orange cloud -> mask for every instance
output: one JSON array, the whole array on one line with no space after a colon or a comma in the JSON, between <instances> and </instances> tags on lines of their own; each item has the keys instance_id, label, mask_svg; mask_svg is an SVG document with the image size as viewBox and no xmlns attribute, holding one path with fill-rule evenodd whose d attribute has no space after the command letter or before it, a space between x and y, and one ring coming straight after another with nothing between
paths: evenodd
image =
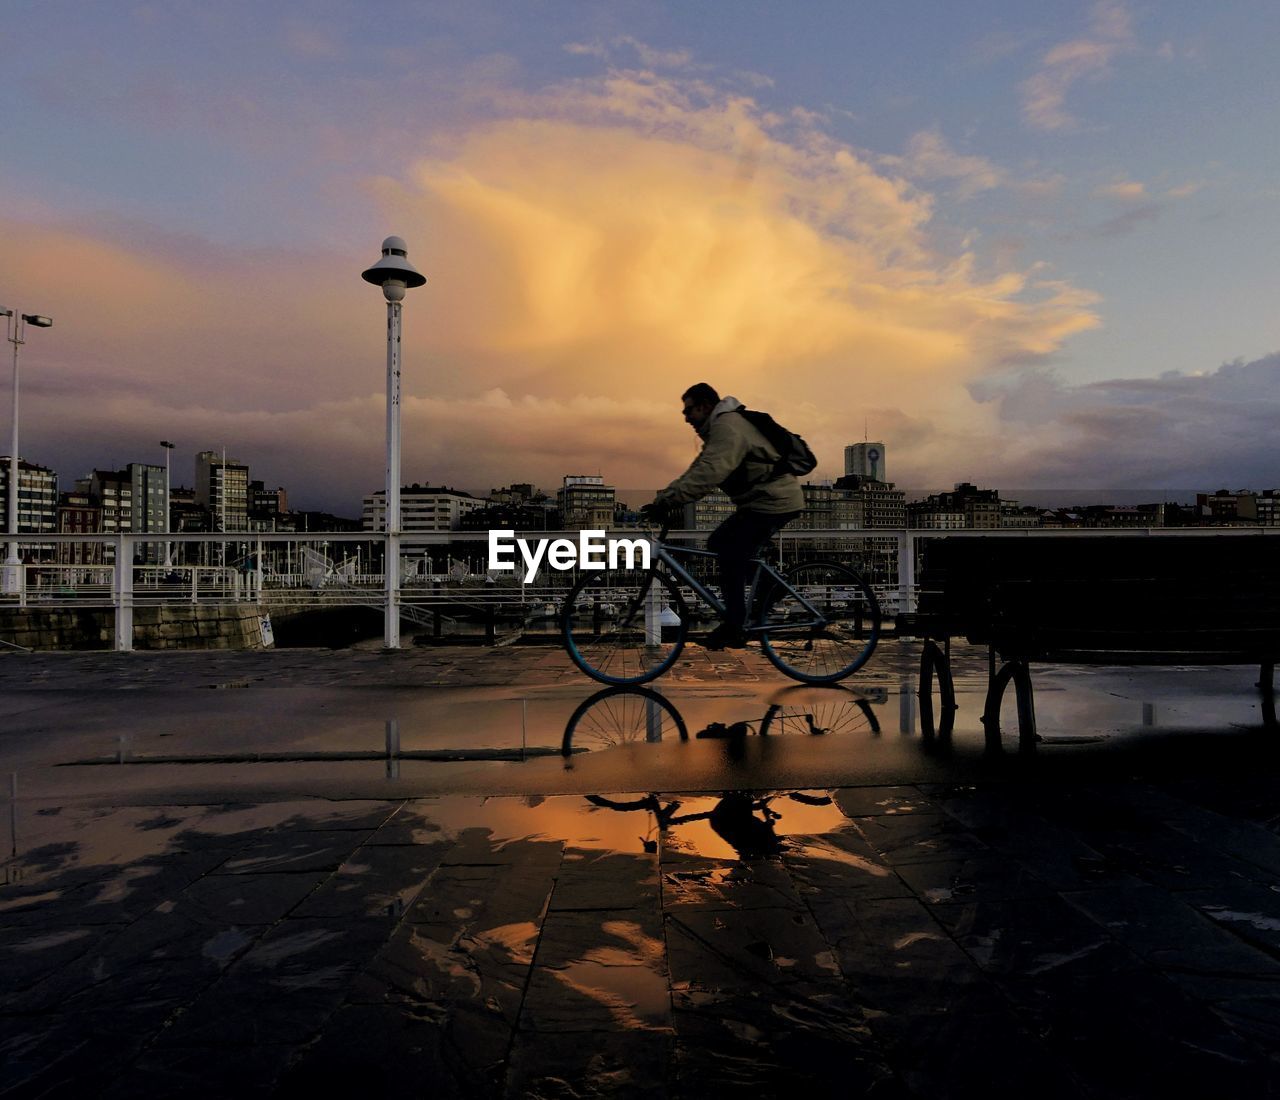
<instances>
[{"instance_id":1,"label":"orange cloud","mask_svg":"<svg viewBox=\"0 0 1280 1100\"><path fill-rule=\"evenodd\" d=\"M829 440L830 473L867 406L906 409L976 440L994 429L986 410L967 396L967 383L996 367L1049 355L1072 335L1096 324L1093 294L1019 270L980 275L977 256L940 254L928 239L934 200L803 122L768 115L741 97L719 97L704 86L633 73L555 91L516 114L468 131L447 155L422 158L405 181L382 181L378 192L409 232L431 239L432 264L449 275L435 287L436 335L453 359L485 362L485 382L558 399L593 393L618 401L655 393L670 406L689 382L705 377L746 400L783 411L811 403L810 434ZM628 468L645 469L652 444L637 439ZM659 438L684 430L675 422Z\"/></svg>"}]
</instances>

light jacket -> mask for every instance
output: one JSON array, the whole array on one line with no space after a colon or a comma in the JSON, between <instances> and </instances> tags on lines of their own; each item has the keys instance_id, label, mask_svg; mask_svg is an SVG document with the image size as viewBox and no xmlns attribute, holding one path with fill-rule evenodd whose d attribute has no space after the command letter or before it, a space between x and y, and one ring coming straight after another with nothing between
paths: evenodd
<instances>
[{"instance_id":1,"label":"light jacket","mask_svg":"<svg viewBox=\"0 0 1280 1100\"><path fill-rule=\"evenodd\" d=\"M720 486L739 509L768 514L778 514L802 511L805 497L798 481L791 473L773 474L780 455L761 432L735 411L744 406L733 396L725 396L715 407L698 433L705 440L702 450L686 472L657 494L655 504L677 506L698 500Z\"/></svg>"}]
</instances>

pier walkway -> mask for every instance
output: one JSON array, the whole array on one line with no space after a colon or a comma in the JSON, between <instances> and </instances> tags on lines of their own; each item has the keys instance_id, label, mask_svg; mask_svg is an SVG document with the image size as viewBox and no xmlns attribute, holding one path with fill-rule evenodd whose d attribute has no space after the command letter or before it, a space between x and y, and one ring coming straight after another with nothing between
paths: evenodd
<instances>
[{"instance_id":1,"label":"pier walkway","mask_svg":"<svg viewBox=\"0 0 1280 1100\"><path fill-rule=\"evenodd\" d=\"M785 682L757 653L688 652L654 696L598 694L555 647L0 655L3 875L0 879L0 1095L138 1097L395 1095L547 1097L628 1096L1107 1097L1280 1095L1280 738L1262 728L1251 669L1048 669L1038 677L1038 743L990 748L980 728L986 653L957 650L958 721L946 741L920 732L913 643L892 640L846 689L810 689Z\"/></svg>"}]
</instances>

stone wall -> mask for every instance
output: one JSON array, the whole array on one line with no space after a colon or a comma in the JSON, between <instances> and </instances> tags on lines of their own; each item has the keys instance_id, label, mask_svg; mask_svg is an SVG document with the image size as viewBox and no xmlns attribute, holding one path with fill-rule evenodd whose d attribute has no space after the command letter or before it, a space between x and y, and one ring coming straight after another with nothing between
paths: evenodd
<instances>
[{"instance_id":1,"label":"stone wall","mask_svg":"<svg viewBox=\"0 0 1280 1100\"><path fill-rule=\"evenodd\" d=\"M224 604L220 605L175 605L134 609L134 649L265 649L259 608L248 604ZM112 649L114 645L114 612L109 609L0 608L0 640L36 650Z\"/></svg>"}]
</instances>

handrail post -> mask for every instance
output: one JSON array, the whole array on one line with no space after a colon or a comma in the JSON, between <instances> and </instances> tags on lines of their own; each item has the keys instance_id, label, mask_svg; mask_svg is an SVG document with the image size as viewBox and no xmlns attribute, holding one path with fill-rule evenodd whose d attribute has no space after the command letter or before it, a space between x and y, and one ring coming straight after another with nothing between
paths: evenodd
<instances>
[{"instance_id":1,"label":"handrail post","mask_svg":"<svg viewBox=\"0 0 1280 1100\"><path fill-rule=\"evenodd\" d=\"M910 615L916 611L915 574L915 553L914 538L910 529L904 529L898 532L898 559L899 611Z\"/></svg>"},{"instance_id":2,"label":"handrail post","mask_svg":"<svg viewBox=\"0 0 1280 1100\"><path fill-rule=\"evenodd\" d=\"M132 652L133 645L133 538L119 533L116 537L116 548L114 586L115 590L115 650L119 652Z\"/></svg>"},{"instance_id":3,"label":"handrail post","mask_svg":"<svg viewBox=\"0 0 1280 1100\"><path fill-rule=\"evenodd\" d=\"M661 614L663 608L662 593L660 587L656 580L651 579L645 595L644 613L645 629L645 644L649 646L660 645L662 638Z\"/></svg>"}]
</instances>

